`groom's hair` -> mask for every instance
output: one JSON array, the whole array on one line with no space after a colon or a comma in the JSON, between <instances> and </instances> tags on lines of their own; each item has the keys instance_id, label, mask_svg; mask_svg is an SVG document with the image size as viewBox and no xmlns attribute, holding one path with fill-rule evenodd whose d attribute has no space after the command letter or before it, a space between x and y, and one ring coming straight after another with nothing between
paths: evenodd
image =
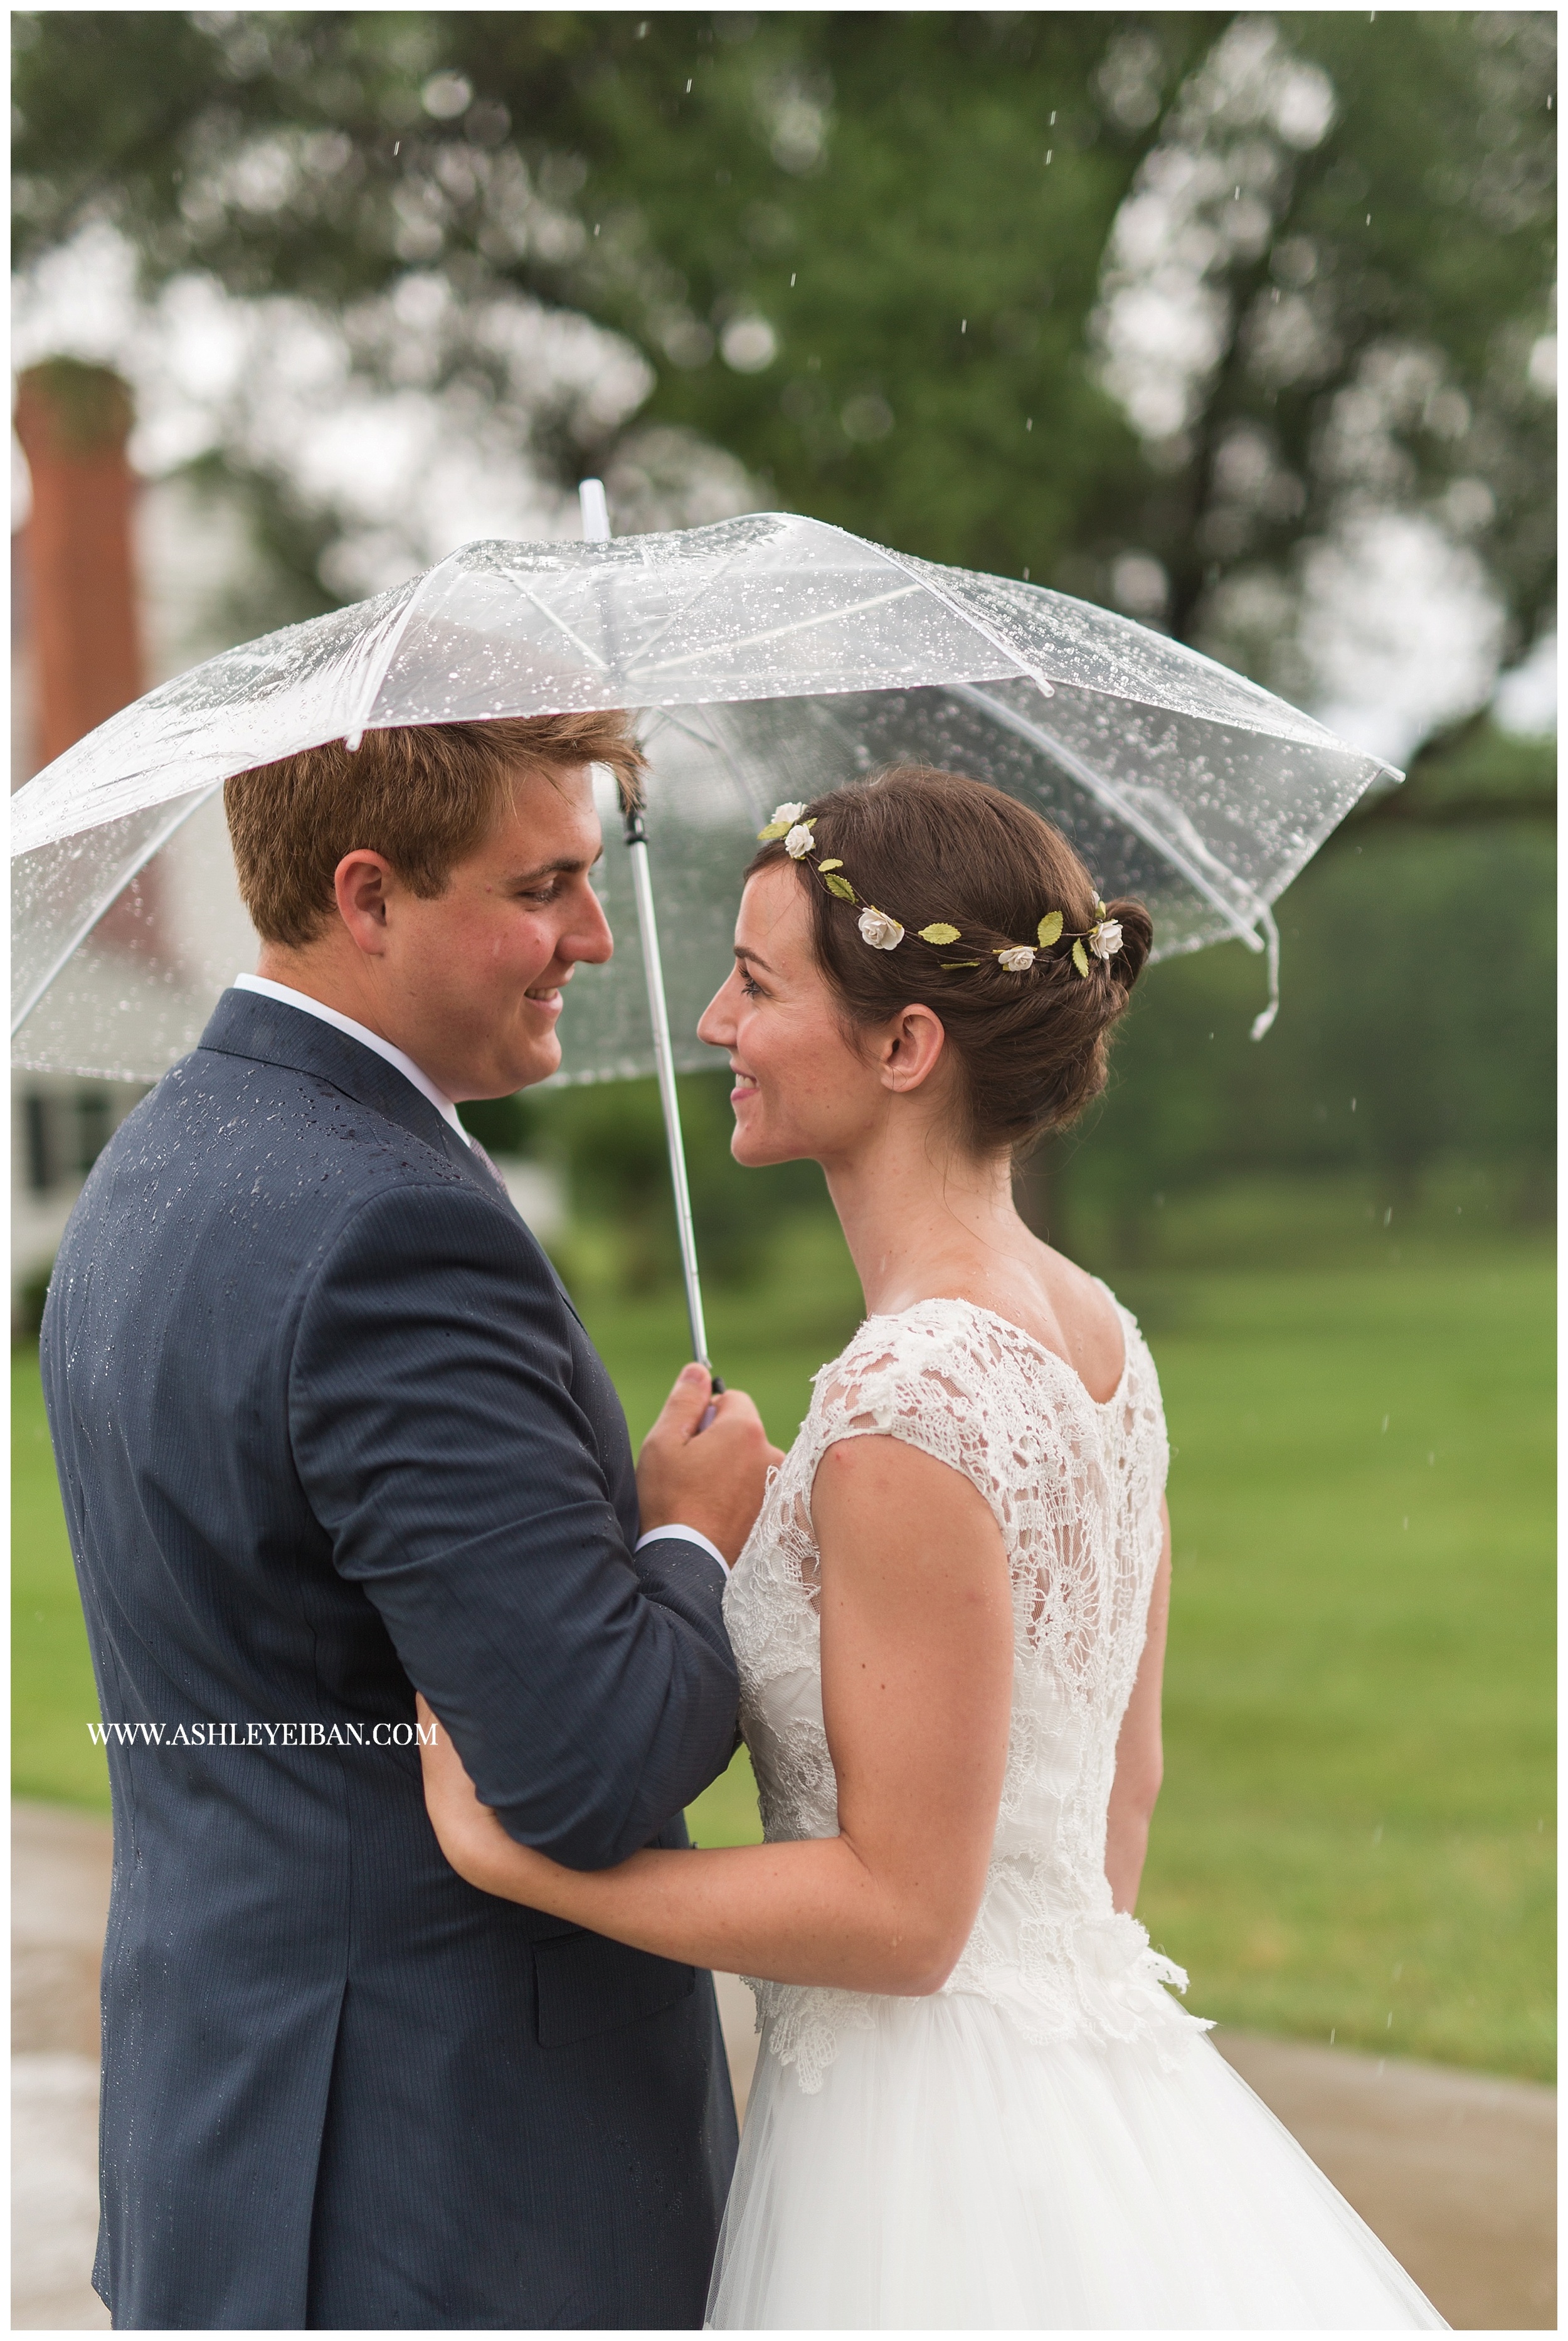
<instances>
[{"instance_id":1,"label":"groom's hair","mask_svg":"<svg viewBox=\"0 0 1568 2341\"><path fill-rule=\"evenodd\" d=\"M644 761L625 711L601 711L367 730L354 748L338 739L233 776L225 783L224 802L242 897L261 938L289 948L318 939L334 908L334 872L344 856L357 849L382 853L415 893L430 899L444 892L453 866L481 843L509 789L521 778L596 762L614 772L623 811L639 803Z\"/></svg>"}]
</instances>

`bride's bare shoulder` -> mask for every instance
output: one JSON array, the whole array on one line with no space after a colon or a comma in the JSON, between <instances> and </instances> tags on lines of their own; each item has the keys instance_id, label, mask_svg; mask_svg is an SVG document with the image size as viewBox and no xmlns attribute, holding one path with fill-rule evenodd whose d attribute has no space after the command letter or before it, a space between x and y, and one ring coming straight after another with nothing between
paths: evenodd
<instances>
[{"instance_id":1,"label":"bride's bare shoulder","mask_svg":"<svg viewBox=\"0 0 1568 2341\"><path fill-rule=\"evenodd\" d=\"M1062 1359L1080 1378L1094 1400L1104 1404L1118 1389L1126 1361L1126 1339L1120 1312L1103 1285L1063 1254L1032 1239L1027 1251L993 1264L967 1297L1017 1325L1030 1338Z\"/></svg>"},{"instance_id":2,"label":"bride's bare shoulder","mask_svg":"<svg viewBox=\"0 0 1568 2341\"><path fill-rule=\"evenodd\" d=\"M1114 1395L1122 1379L1126 1360L1126 1335L1120 1311L1104 1286L1067 1256L1042 1243L1038 1251L1038 1272L1060 1334L1061 1351L1084 1382L1093 1399L1103 1403Z\"/></svg>"}]
</instances>

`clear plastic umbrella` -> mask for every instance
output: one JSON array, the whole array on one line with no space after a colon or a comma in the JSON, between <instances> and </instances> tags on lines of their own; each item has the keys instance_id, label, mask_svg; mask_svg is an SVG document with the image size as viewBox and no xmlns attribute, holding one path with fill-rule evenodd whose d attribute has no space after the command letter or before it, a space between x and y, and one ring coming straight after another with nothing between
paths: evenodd
<instances>
[{"instance_id":1,"label":"clear plastic umbrella","mask_svg":"<svg viewBox=\"0 0 1568 2341\"><path fill-rule=\"evenodd\" d=\"M798 515L761 514L684 532L575 543L471 543L396 590L223 653L149 692L60 756L13 798L14 1062L25 1067L151 1081L195 1043L217 992L256 950L234 883L220 797L229 774L369 728L628 706L640 709L650 766L646 819L665 952L639 966L632 953L579 973L563 1031L563 1081L611 1080L655 1071L656 1001L672 1035L666 1075L712 1061L694 1036L698 1013L726 971L739 873L773 808L911 756L987 780L1038 809L1071 837L1104 894L1139 894L1154 914L1156 959L1233 937L1267 959L1270 1022L1277 990L1276 898L1385 765L1242 677L1132 621L1037 586L927 563ZM637 854L610 852L601 886L612 926L630 928ZM682 1225L693 1303L696 1265Z\"/></svg>"}]
</instances>

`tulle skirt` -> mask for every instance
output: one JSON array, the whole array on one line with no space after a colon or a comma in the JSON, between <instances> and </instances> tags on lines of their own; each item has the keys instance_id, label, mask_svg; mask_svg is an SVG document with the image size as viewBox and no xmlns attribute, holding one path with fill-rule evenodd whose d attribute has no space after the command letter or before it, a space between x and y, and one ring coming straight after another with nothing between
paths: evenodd
<instances>
[{"instance_id":1,"label":"tulle skirt","mask_svg":"<svg viewBox=\"0 0 1568 2341\"><path fill-rule=\"evenodd\" d=\"M719 2328L1443 2329L1444 2323L1370 2230L1202 2034L1188 2034L1166 2063L1153 2043L1032 2046L987 2001L958 1994L876 2001L871 2029L847 2032L818 2092L809 2095L763 2041L716 2263L707 2322Z\"/></svg>"}]
</instances>

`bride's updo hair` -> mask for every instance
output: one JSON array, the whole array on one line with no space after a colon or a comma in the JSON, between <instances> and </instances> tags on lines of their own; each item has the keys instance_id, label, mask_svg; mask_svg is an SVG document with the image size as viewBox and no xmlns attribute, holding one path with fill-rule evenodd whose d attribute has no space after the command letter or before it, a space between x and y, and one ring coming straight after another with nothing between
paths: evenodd
<instances>
[{"instance_id":1,"label":"bride's updo hair","mask_svg":"<svg viewBox=\"0 0 1568 2341\"><path fill-rule=\"evenodd\" d=\"M1071 937L1092 930L1098 917L1095 883L1060 832L1021 803L988 784L939 769L906 762L813 800L800 817L814 822L815 855L794 863L809 904L817 961L841 1004L848 1032L883 1025L915 1001L940 1016L958 1070L966 1148L975 1155L1026 1151L1045 1134L1070 1124L1106 1085L1107 1035L1121 1015L1151 949L1153 927L1145 905L1126 899L1107 903L1107 918L1121 923L1121 946L1107 961L1090 955L1087 978L1071 959ZM871 947L859 934L859 909L831 892L811 862L838 859L859 904L872 904L905 927L905 940L891 951ZM1053 910L1063 913L1064 936L1022 972L1009 972L992 953L1008 945L1035 944L1039 921ZM943 949L918 941L918 930L938 921L958 928L963 941ZM781 839L759 850L746 875L789 860ZM945 970L942 961L979 959L979 966Z\"/></svg>"}]
</instances>

